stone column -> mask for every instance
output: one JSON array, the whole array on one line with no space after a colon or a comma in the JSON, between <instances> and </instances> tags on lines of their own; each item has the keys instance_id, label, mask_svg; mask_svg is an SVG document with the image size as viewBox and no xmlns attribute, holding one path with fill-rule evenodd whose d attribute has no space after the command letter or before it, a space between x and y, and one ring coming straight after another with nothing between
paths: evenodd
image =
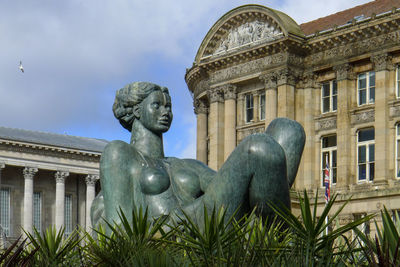
<instances>
[{"instance_id":1,"label":"stone column","mask_svg":"<svg viewBox=\"0 0 400 267\"><path fill-rule=\"evenodd\" d=\"M386 52L383 54L375 55L371 57L371 61L374 65L375 73L375 122L374 126L375 132L375 174L374 183L381 184L386 184L389 177L389 167L388 162L393 159L389 155L389 151L390 137L389 116L388 101L390 92L389 75L388 69L391 67L389 63L391 59Z\"/></svg>"},{"instance_id":2,"label":"stone column","mask_svg":"<svg viewBox=\"0 0 400 267\"><path fill-rule=\"evenodd\" d=\"M277 117L286 117L291 119L295 119L294 112L295 100L294 96L295 92L295 77L293 73L293 70L289 69L282 69L277 73L278 99L277 104L278 102L278 112Z\"/></svg>"},{"instance_id":3,"label":"stone column","mask_svg":"<svg viewBox=\"0 0 400 267\"><path fill-rule=\"evenodd\" d=\"M35 174L36 174L38 170L37 168L29 167L25 167L23 171L24 181L24 199L23 220L23 228L26 232L30 232L31 233L33 229L33 178Z\"/></svg>"},{"instance_id":4,"label":"stone column","mask_svg":"<svg viewBox=\"0 0 400 267\"><path fill-rule=\"evenodd\" d=\"M207 164L208 154L208 146L207 144L208 140L207 117L208 109L206 104L203 100L197 99L196 98L194 105L194 111L197 116L197 136L196 153L196 157L197 159L205 164Z\"/></svg>"},{"instance_id":5,"label":"stone column","mask_svg":"<svg viewBox=\"0 0 400 267\"><path fill-rule=\"evenodd\" d=\"M232 85L227 85L223 87L224 97L224 155L224 161L227 159L236 146L236 86Z\"/></svg>"},{"instance_id":6,"label":"stone column","mask_svg":"<svg viewBox=\"0 0 400 267\"><path fill-rule=\"evenodd\" d=\"M276 73L272 73L274 72L260 76L260 79L264 81L265 85L266 95L265 111L266 109L265 120L265 125L266 129L267 127L271 121L277 117L277 86Z\"/></svg>"},{"instance_id":7,"label":"stone column","mask_svg":"<svg viewBox=\"0 0 400 267\"><path fill-rule=\"evenodd\" d=\"M337 100L337 168L337 189L345 189L351 181L350 180L352 164L351 155L355 155L351 150L351 129L349 112L351 107L352 99L352 94L356 91L354 79L355 79L352 66L346 63L346 64L336 66L333 68L336 72L337 86L338 93Z\"/></svg>"},{"instance_id":8,"label":"stone column","mask_svg":"<svg viewBox=\"0 0 400 267\"><path fill-rule=\"evenodd\" d=\"M258 122L259 120L259 95L258 91L254 92L253 93L253 97L254 111L253 120L254 122Z\"/></svg>"},{"instance_id":9,"label":"stone column","mask_svg":"<svg viewBox=\"0 0 400 267\"><path fill-rule=\"evenodd\" d=\"M224 105L223 92L218 88L214 88L209 91L210 108L209 119L209 126L210 148L209 167L217 171L224 162Z\"/></svg>"},{"instance_id":10,"label":"stone column","mask_svg":"<svg viewBox=\"0 0 400 267\"><path fill-rule=\"evenodd\" d=\"M86 185L86 231L91 231L91 227L92 227L90 215L91 207L92 203L95 198L95 184L98 179L99 181L99 175L98 175L91 174L87 175L85 179Z\"/></svg>"},{"instance_id":11,"label":"stone column","mask_svg":"<svg viewBox=\"0 0 400 267\"><path fill-rule=\"evenodd\" d=\"M55 216L55 226L58 231L64 225L64 221L65 199L65 178L69 176L69 172L65 171L57 171L55 174L56 185Z\"/></svg>"},{"instance_id":12,"label":"stone column","mask_svg":"<svg viewBox=\"0 0 400 267\"><path fill-rule=\"evenodd\" d=\"M241 126L245 124L244 119L244 94L238 94L237 97L237 122L238 126Z\"/></svg>"},{"instance_id":13,"label":"stone column","mask_svg":"<svg viewBox=\"0 0 400 267\"><path fill-rule=\"evenodd\" d=\"M317 76L312 72L308 72L304 74L303 79L304 88L303 91L303 112L301 113L303 117L302 120L304 128L306 135L306 140L303 155L302 161L303 169L304 189L310 189L315 188L315 184L320 183L320 176L315 177L315 173L319 174L319 169L315 169L316 166L315 163L317 161L315 153L316 149L315 134L315 124L314 117L318 114L317 95L318 97L317 91L319 88L317 81L316 83Z\"/></svg>"}]
</instances>

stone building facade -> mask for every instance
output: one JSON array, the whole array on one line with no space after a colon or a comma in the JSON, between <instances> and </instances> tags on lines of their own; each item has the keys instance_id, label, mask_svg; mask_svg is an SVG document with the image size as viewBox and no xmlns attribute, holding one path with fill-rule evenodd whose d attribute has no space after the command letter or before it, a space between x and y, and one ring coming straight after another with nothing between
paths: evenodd
<instances>
[{"instance_id":1,"label":"stone building facade","mask_svg":"<svg viewBox=\"0 0 400 267\"><path fill-rule=\"evenodd\" d=\"M188 87L194 98L194 110L197 116L197 159L218 170L238 143L249 134L263 131L275 117L286 117L297 120L303 125L307 138L301 163L293 189L293 210L297 207L296 192L306 190L314 194L318 190L320 207L324 206L323 171L327 162L331 168L331 191L338 194L338 204L352 196L351 202L347 205L340 218L341 223L381 210L385 206L394 213L400 210L400 0L377 0L320 19L299 25L287 15L279 11L261 5L247 5L236 8L223 15L210 29L199 48L192 67L187 70L185 77Z\"/></svg>"},{"instance_id":2,"label":"stone building facade","mask_svg":"<svg viewBox=\"0 0 400 267\"><path fill-rule=\"evenodd\" d=\"M99 162L101 153L108 141L103 140L15 129L0 127L0 237L3 244L11 241L23 234L22 228L26 231L32 231L33 227L41 231L51 226L58 228L65 227L66 234L70 233L78 224L90 230L90 207L96 193L96 183L99 179Z\"/></svg>"}]
</instances>

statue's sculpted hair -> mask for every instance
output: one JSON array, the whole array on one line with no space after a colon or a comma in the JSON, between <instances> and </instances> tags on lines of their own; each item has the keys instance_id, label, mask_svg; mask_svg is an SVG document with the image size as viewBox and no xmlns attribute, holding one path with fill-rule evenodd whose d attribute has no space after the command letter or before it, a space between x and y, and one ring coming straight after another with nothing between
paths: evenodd
<instances>
[{"instance_id":1,"label":"statue's sculpted hair","mask_svg":"<svg viewBox=\"0 0 400 267\"><path fill-rule=\"evenodd\" d=\"M166 94L169 94L168 88L160 86L156 84L148 82L135 82L129 84L118 90L117 89L115 100L113 106L113 111L114 115L119 121L122 126L130 132L135 118L133 110L136 105L140 105L143 100L149 95L153 92L159 90Z\"/></svg>"}]
</instances>

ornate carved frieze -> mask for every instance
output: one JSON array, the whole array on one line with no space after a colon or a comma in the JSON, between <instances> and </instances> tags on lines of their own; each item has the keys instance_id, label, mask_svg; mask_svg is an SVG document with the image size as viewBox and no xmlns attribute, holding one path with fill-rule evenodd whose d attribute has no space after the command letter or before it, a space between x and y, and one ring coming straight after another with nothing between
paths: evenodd
<instances>
[{"instance_id":1,"label":"ornate carved frieze","mask_svg":"<svg viewBox=\"0 0 400 267\"><path fill-rule=\"evenodd\" d=\"M208 113L208 109L207 105L204 101L204 100L199 99L195 99L194 104L194 111L196 115L199 114L206 114Z\"/></svg>"},{"instance_id":2,"label":"ornate carved frieze","mask_svg":"<svg viewBox=\"0 0 400 267\"><path fill-rule=\"evenodd\" d=\"M388 70L391 66L391 57L386 53L382 53L384 54L375 55L370 57L371 62L373 62L375 71L377 71Z\"/></svg>"},{"instance_id":3,"label":"ornate carved frieze","mask_svg":"<svg viewBox=\"0 0 400 267\"><path fill-rule=\"evenodd\" d=\"M87 186L94 186L95 184L99 179L99 175L91 174L90 174L85 177L85 181Z\"/></svg>"},{"instance_id":4,"label":"ornate carved frieze","mask_svg":"<svg viewBox=\"0 0 400 267\"><path fill-rule=\"evenodd\" d=\"M335 115L334 117L322 118L317 120L316 123L316 130L319 131L335 129L337 128L337 119Z\"/></svg>"},{"instance_id":5,"label":"ornate carved frieze","mask_svg":"<svg viewBox=\"0 0 400 267\"><path fill-rule=\"evenodd\" d=\"M270 72L265 74L264 74L259 77L259 79L263 81L265 85L265 89L269 90L270 89L276 89L277 87L277 74L274 72Z\"/></svg>"},{"instance_id":6,"label":"ornate carved frieze","mask_svg":"<svg viewBox=\"0 0 400 267\"><path fill-rule=\"evenodd\" d=\"M265 127L263 126L259 126L257 127L242 129L241 128L238 132L239 141L243 140L246 137L252 134L259 133L263 133L265 131Z\"/></svg>"},{"instance_id":7,"label":"ornate carved frieze","mask_svg":"<svg viewBox=\"0 0 400 267\"><path fill-rule=\"evenodd\" d=\"M213 88L208 91L208 95L210 103L219 102L224 102L224 100L223 91L222 91L218 88Z\"/></svg>"},{"instance_id":8,"label":"ornate carved frieze","mask_svg":"<svg viewBox=\"0 0 400 267\"><path fill-rule=\"evenodd\" d=\"M26 167L23 169L23 173L24 179L28 179L32 180L34 176L38 171L38 168L32 167Z\"/></svg>"},{"instance_id":9,"label":"ornate carved frieze","mask_svg":"<svg viewBox=\"0 0 400 267\"><path fill-rule=\"evenodd\" d=\"M221 82L239 77L243 77L244 75L248 75L254 73L264 71L274 65L285 64L287 57L287 55L283 53L279 53L261 58L248 62L234 65L227 68L218 70L210 74L210 83L216 83Z\"/></svg>"},{"instance_id":10,"label":"ornate carved frieze","mask_svg":"<svg viewBox=\"0 0 400 267\"><path fill-rule=\"evenodd\" d=\"M55 177L56 183L64 183L66 178L67 177L69 176L69 172L65 171L58 171L55 173Z\"/></svg>"},{"instance_id":11,"label":"ornate carved frieze","mask_svg":"<svg viewBox=\"0 0 400 267\"><path fill-rule=\"evenodd\" d=\"M316 65L323 64L330 61L335 61L346 58L350 56L354 56L361 55L367 52L380 50L384 47L388 47L394 45L398 45L400 38L400 30L396 31L382 34L377 36L355 40L344 45L337 46L324 50L323 48L316 50L309 56L305 60L306 64L311 66Z\"/></svg>"},{"instance_id":12,"label":"ornate carved frieze","mask_svg":"<svg viewBox=\"0 0 400 267\"><path fill-rule=\"evenodd\" d=\"M223 53L229 50L245 45L251 44L255 44L261 42L267 42L275 40L283 37L282 31L276 26L267 21L255 20L251 22L246 22L236 27L231 28L226 35L221 41L219 45L212 54L218 54Z\"/></svg>"},{"instance_id":13,"label":"ornate carved frieze","mask_svg":"<svg viewBox=\"0 0 400 267\"><path fill-rule=\"evenodd\" d=\"M354 79L355 77L355 75L353 71L353 67L350 64L346 63L347 64L343 64L332 67L334 68L332 69L336 71L336 79L339 81L349 79Z\"/></svg>"},{"instance_id":14,"label":"ornate carved frieze","mask_svg":"<svg viewBox=\"0 0 400 267\"><path fill-rule=\"evenodd\" d=\"M374 109L370 110L357 111L352 114L351 115L351 124L358 124L363 123L372 122L375 120L374 113Z\"/></svg>"}]
</instances>

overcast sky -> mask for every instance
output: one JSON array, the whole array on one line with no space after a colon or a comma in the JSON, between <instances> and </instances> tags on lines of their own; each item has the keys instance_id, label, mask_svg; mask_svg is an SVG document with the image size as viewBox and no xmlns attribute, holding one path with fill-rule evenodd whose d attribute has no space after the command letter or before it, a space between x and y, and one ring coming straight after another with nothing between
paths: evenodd
<instances>
[{"instance_id":1,"label":"overcast sky","mask_svg":"<svg viewBox=\"0 0 400 267\"><path fill-rule=\"evenodd\" d=\"M221 16L233 8L250 3L261 4L284 12L290 16L299 24L370 1L330 0L243 1L239 0L177 0L173 1L151 0L68 0L64 1L44 0L2 0L0 6L0 125L1 126L113 140L118 139L129 142L129 133L121 127L113 115L111 109L116 90L133 81L150 81L168 87L172 96L174 119L171 129L164 138L166 156L195 157L196 129L196 119L193 111L192 100L184 80L185 69L191 66L198 48L209 29ZM21 59L26 73L21 73L18 68Z\"/></svg>"}]
</instances>

